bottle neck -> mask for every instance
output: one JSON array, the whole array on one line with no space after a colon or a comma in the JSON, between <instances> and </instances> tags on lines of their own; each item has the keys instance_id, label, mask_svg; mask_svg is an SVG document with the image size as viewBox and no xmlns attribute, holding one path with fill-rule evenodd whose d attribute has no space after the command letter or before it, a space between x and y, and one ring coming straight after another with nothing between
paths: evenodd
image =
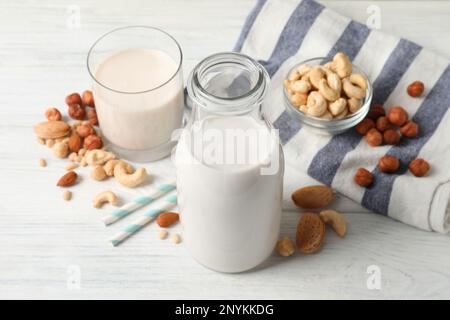
<instances>
[{"instance_id":1,"label":"bottle neck","mask_svg":"<svg viewBox=\"0 0 450 320\"><path fill-rule=\"evenodd\" d=\"M188 93L192 101L193 108L193 116L198 120L207 116L251 116L256 118L260 117L261 105L269 84L269 77L263 66L256 61L247 56L242 54L229 52L230 53L220 53L207 57L196 66L189 76L187 86Z\"/></svg>"}]
</instances>

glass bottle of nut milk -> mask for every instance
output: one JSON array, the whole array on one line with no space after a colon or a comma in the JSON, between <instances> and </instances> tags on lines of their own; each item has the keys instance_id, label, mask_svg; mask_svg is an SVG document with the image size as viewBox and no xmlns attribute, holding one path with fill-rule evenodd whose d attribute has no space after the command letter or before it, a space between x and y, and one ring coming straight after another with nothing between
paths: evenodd
<instances>
[{"instance_id":1,"label":"glass bottle of nut milk","mask_svg":"<svg viewBox=\"0 0 450 320\"><path fill-rule=\"evenodd\" d=\"M280 223L284 164L282 151L278 138L278 133L266 119L261 111L261 105L269 84L269 75L259 63L247 56L236 53L218 53L206 58L197 65L191 73L187 84L189 96L193 103L191 116L186 128L182 130L173 159L176 166L179 205L184 233L184 242L195 259L208 268L222 272L241 272L252 268L263 262L271 253L277 241Z\"/></svg>"}]
</instances>

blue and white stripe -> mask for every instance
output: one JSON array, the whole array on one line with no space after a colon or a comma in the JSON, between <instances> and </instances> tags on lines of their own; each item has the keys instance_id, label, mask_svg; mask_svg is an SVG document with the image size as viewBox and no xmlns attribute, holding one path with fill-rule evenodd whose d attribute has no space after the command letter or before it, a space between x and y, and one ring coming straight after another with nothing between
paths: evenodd
<instances>
[{"instance_id":1,"label":"blue and white stripe","mask_svg":"<svg viewBox=\"0 0 450 320\"><path fill-rule=\"evenodd\" d=\"M372 210L426 230L445 232L450 228L449 214L447 209L450 198L450 171L444 159L450 160L450 130L448 110L450 106L450 81L447 61L412 42L385 34L342 16L311 0L268 0L259 2L248 20L235 49L262 61L272 78L272 85L264 104L264 112L279 130L285 153L288 174L286 190L292 190L307 174L315 180L332 186L340 192ZM284 108L282 81L286 73L293 64L306 59L319 56L331 57L338 51L345 51L354 62L365 70L373 84L374 90L373 103L382 103L388 108L393 105L403 105L423 129L418 139L404 139L400 145L371 148L352 130L334 137L319 136L301 128L300 124L289 117ZM409 161L418 156L434 160L431 176L420 180L421 200L414 196L418 183L405 169ZM379 172L376 168L377 159L384 154L394 154L402 160L403 170L400 174L390 175ZM376 181L372 188L365 190L351 182L356 166L363 166L374 172ZM411 98L406 93L406 85L415 80L422 80L428 89L423 98Z\"/></svg>"},{"instance_id":2,"label":"blue and white stripe","mask_svg":"<svg viewBox=\"0 0 450 320\"><path fill-rule=\"evenodd\" d=\"M177 205L177 195L170 195L163 199L163 203L155 207L150 209L137 219L122 229L116 234L115 234L111 240L112 245L116 246L120 244L132 235L140 230L146 225L152 221L156 218L163 212L169 211Z\"/></svg>"},{"instance_id":3,"label":"blue and white stripe","mask_svg":"<svg viewBox=\"0 0 450 320\"><path fill-rule=\"evenodd\" d=\"M154 187L148 191L145 195L141 195L136 197L130 202L125 204L119 208L115 209L109 214L103 217L103 221L105 225L109 225L119 220L140 208L147 205L151 203L165 194L171 192L176 188L176 184L175 180L159 184Z\"/></svg>"}]
</instances>

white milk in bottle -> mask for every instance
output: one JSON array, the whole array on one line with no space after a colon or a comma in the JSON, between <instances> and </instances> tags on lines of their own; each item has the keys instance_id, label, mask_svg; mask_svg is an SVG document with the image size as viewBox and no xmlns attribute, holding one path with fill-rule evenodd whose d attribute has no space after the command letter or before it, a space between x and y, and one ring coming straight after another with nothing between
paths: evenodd
<instances>
[{"instance_id":1,"label":"white milk in bottle","mask_svg":"<svg viewBox=\"0 0 450 320\"><path fill-rule=\"evenodd\" d=\"M283 166L282 152L276 134L259 111L268 83L268 77L263 67L249 57L234 53L224 53L208 57L197 66L192 73L188 85L189 94L194 103L190 122L181 135L174 158L176 167L178 195L184 242L195 259L207 267L220 272L240 272L253 268L262 262L271 254L278 237L281 213Z\"/></svg>"}]
</instances>

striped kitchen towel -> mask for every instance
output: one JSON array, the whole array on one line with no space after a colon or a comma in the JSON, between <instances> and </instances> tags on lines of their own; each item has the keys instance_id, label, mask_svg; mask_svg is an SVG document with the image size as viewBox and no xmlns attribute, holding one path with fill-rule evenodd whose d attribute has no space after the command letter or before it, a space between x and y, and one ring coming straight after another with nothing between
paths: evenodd
<instances>
[{"instance_id":1,"label":"striped kitchen towel","mask_svg":"<svg viewBox=\"0 0 450 320\"><path fill-rule=\"evenodd\" d=\"M299 187L301 183L321 182L331 186L342 194L360 203L371 210L425 230L448 232L450 228L449 202L450 198L450 115L448 111L450 104L450 72L449 61L410 41L385 34L343 16L312 0L259 0L247 19L234 49L261 61L268 71L272 79L271 88L264 103L263 109L278 130L284 147L286 161L285 190L285 208L294 207L289 198L291 191ZM394 104L406 107L412 119L420 125L420 137L413 139L403 139L399 145L371 148L354 130L332 137L318 135L304 129L288 115L283 104L283 79L291 65L313 57L331 57L339 51L345 52L354 62L365 70L372 82L374 89L373 103L382 103L388 108ZM394 155L400 159L402 166L399 174L383 174L376 167L378 159L385 154ZM432 166L429 176L417 179L407 169L407 164L417 157L426 158ZM353 183L353 176L357 167L365 167L375 174L375 183L370 189L362 188ZM414 80L422 80L427 88L422 98L410 98L406 92L406 86Z\"/></svg>"}]
</instances>

